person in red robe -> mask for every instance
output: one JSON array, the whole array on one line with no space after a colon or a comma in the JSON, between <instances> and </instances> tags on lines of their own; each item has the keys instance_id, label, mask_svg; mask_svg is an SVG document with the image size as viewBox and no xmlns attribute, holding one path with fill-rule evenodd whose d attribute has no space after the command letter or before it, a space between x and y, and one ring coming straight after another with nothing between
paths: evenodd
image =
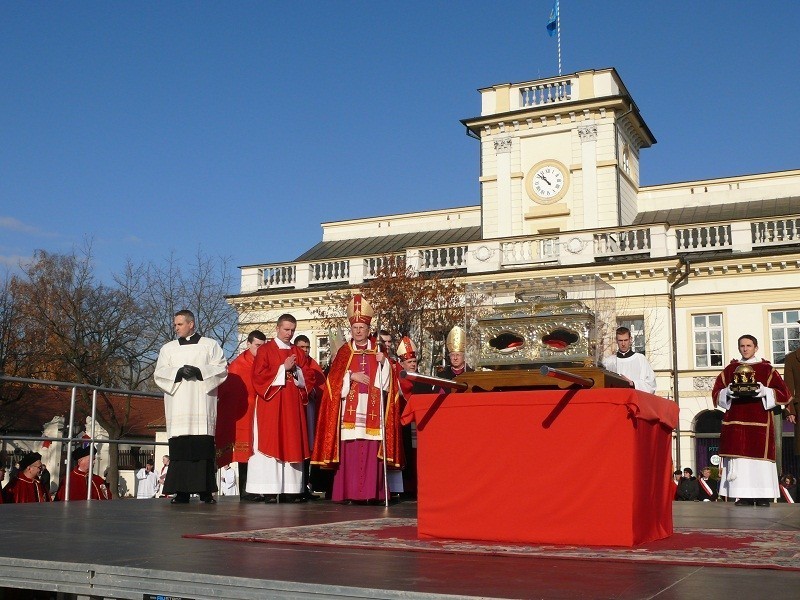
<instances>
[{"instance_id":1,"label":"person in red robe","mask_svg":"<svg viewBox=\"0 0 800 600\"><path fill-rule=\"evenodd\" d=\"M217 466L221 468L237 461L241 495L242 500L256 500L261 498L252 496L245 493L247 478L247 463L253 452L253 419L256 402L256 394L252 379L253 365L259 347L266 343L267 339L266 335L258 329L248 334L245 350L228 365L228 377L218 389L218 407L215 443L217 450Z\"/></svg>"},{"instance_id":2,"label":"person in red robe","mask_svg":"<svg viewBox=\"0 0 800 600\"><path fill-rule=\"evenodd\" d=\"M112 495L103 478L97 475L91 474L91 480L89 479L90 473L90 449L88 445L77 449L72 455L77 461L76 466L69 472L69 501L87 500L87 486L91 486L91 500L112 500ZM55 496L54 501L64 501L66 494L66 478L62 478Z\"/></svg>"},{"instance_id":3,"label":"person in red robe","mask_svg":"<svg viewBox=\"0 0 800 600\"><path fill-rule=\"evenodd\" d=\"M312 385L315 378L308 355L291 343L296 327L296 320L291 314L283 314L278 318L275 338L262 345L258 350L254 361L252 380L257 396L254 421L254 451L248 462L248 480L246 492L256 494L263 494L267 502L283 500L301 500L303 492L303 462L311 456L307 429L306 408L308 401L307 386Z\"/></svg>"},{"instance_id":4,"label":"person in red robe","mask_svg":"<svg viewBox=\"0 0 800 600\"><path fill-rule=\"evenodd\" d=\"M38 479L38 475L42 468L41 454L34 452L26 455L20 460L18 476L3 489L3 496L4 502L9 503L50 502L51 496Z\"/></svg>"},{"instance_id":5,"label":"person in red robe","mask_svg":"<svg viewBox=\"0 0 800 600\"><path fill-rule=\"evenodd\" d=\"M737 341L742 358L731 362L716 379L712 392L712 396L715 407L725 412L722 423L719 453L722 459L719 496L738 498L737 506L769 506L771 499L778 496L778 476L776 467L775 434L772 411L775 407L786 405L791 397L780 375L768 361L756 358L758 340L750 335L743 335ZM735 388L731 388L736 370L741 365L748 365L753 369L759 392L750 396L737 394Z\"/></svg>"},{"instance_id":6,"label":"person in red robe","mask_svg":"<svg viewBox=\"0 0 800 600\"><path fill-rule=\"evenodd\" d=\"M340 348L331 364L322 401L312 457L312 463L328 469L336 469L331 497L333 501L375 501L385 499L384 464L384 442L386 467L393 469L402 469L403 460L397 375L385 355L368 335L373 312L372 307L360 294L355 294L348 304L348 316L351 326L351 341Z\"/></svg>"},{"instance_id":7,"label":"person in red robe","mask_svg":"<svg viewBox=\"0 0 800 600\"><path fill-rule=\"evenodd\" d=\"M308 403L306 407L306 414L309 445L313 446L319 409L324 389L326 378L324 372L318 362L310 355L311 347L310 339L304 335L297 335L294 340L294 345L308 355L311 369L314 374L313 383L307 384L308 398ZM315 500L319 499L314 493L309 457L304 463L304 475L303 498L310 500Z\"/></svg>"}]
</instances>

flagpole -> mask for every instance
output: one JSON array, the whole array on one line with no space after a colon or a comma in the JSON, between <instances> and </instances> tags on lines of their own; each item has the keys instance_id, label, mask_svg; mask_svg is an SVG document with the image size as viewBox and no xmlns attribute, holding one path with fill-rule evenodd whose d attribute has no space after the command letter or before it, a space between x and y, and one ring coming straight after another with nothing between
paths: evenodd
<instances>
[{"instance_id":1,"label":"flagpole","mask_svg":"<svg viewBox=\"0 0 800 600\"><path fill-rule=\"evenodd\" d=\"M558 72L559 78L562 74L561 46L561 36L560 13L560 1L556 0L556 27L557 31L558 65Z\"/></svg>"}]
</instances>

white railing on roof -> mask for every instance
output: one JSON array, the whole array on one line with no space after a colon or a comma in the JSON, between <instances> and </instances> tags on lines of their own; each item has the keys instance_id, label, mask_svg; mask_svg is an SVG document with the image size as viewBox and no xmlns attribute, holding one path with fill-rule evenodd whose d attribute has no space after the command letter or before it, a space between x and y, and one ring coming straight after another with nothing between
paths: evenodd
<instances>
[{"instance_id":1,"label":"white railing on roof","mask_svg":"<svg viewBox=\"0 0 800 600\"><path fill-rule=\"evenodd\" d=\"M422 272L430 272L466 268L467 264L467 257L468 245L459 245L453 246L419 249L419 270Z\"/></svg>"},{"instance_id":2,"label":"white railing on roof","mask_svg":"<svg viewBox=\"0 0 800 600\"><path fill-rule=\"evenodd\" d=\"M357 285L375 277L387 260L400 260L420 272L436 272L452 270L466 270L469 274L523 266L588 264L597 261L621 261L631 258L661 258L689 252L712 252L722 250L735 253L749 252L756 248L795 244L800 244L800 218L776 218L757 221L740 220L724 223L671 227L664 224L645 226L618 227L588 232L564 232L557 234L542 234L507 239L479 240L472 244L459 244L409 249L390 258L385 256L359 257L325 261L270 265L257 267L262 289L301 288L329 283L346 283Z\"/></svg>"},{"instance_id":3,"label":"white railing on roof","mask_svg":"<svg viewBox=\"0 0 800 600\"><path fill-rule=\"evenodd\" d=\"M337 260L314 263L309 263L309 284L313 285L318 284L344 282L349 281L350 269L350 261L345 259L343 260Z\"/></svg>"},{"instance_id":4,"label":"white railing on roof","mask_svg":"<svg viewBox=\"0 0 800 600\"><path fill-rule=\"evenodd\" d=\"M774 219L766 221L756 222L751 223L752 240L753 246L763 246L793 244L800 243L800 218L791 218L789 219Z\"/></svg>"},{"instance_id":5,"label":"white railing on roof","mask_svg":"<svg viewBox=\"0 0 800 600\"><path fill-rule=\"evenodd\" d=\"M637 229L622 229L615 231L607 231L594 234L594 253L595 257L608 257L623 254L627 255L632 254L649 254L651 250L651 238L649 228L639 228Z\"/></svg>"},{"instance_id":6,"label":"white railing on roof","mask_svg":"<svg viewBox=\"0 0 800 600\"><path fill-rule=\"evenodd\" d=\"M287 264L285 265L275 265L263 268L261 271L261 288L290 288L295 287L296 279L296 264Z\"/></svg>"},{"instance_id":7,"label":"white railing on roof","mask_svg":"<svg viewBox=\"0 0 800 600\"><path fill-rule=\"evenodd\" d=\"M544 238L534 238L517 240L501 243L502 266L511 266L538 263L557 262L559 257L559 237L546 237Z\"/></svg>"},{"instance_id":8,"label":"white railing on roof","mask_svg":"<svg viewBox=\"0 0 800 600\"><path fill-rule=\"evenodd\" d=\"M406 259L405 255L394 255L392 256L386 256L368 257L364 259L364 280L374 279L382 268L393 261L398 262L402 262L403 268L406 263Z\"/></svg>"},{"instance_id":9,"label":"white railing on roof","mask_svg":"<svg viewBox=\"0 0 800 600\"><path fill-rule=\"evenodd\" d=\"M572 80L566 77L565 79L544 83L526 86L520 88L520 98L522 107L538 106L542 105L568 101L572 99Z\"/></svg>"},{"instance_id":10,"label":"white railing on roof","mask_svg":"<svg viewBox=\"0 0 800 600\"><path fill-rule=\"evenodd\" d=\"M703 225L681 228L677 228L675 231L678 252L703 251L726 249L730 249L732 245L731 228L730 224L724 225L717 224L715 225Z\"/></svg>"}]
</instances>

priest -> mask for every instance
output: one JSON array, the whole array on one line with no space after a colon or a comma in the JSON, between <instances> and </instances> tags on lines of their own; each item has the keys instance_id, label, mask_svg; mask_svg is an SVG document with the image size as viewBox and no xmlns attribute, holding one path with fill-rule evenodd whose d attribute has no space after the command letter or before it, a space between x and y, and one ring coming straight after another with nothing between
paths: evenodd
<instances>
[{"instance_id":1,"label":"priest","mask_svg":"<svg viewBox=\"0 0 800 600\"><path fill-rule=\"evenodd\" d=\"M759 359L755 356L758 349L757 339L751 335L743 335L737 340L741 358L730 363L716 379L712 392L713 405L724 412L720 440L719 454L722 458L720 473L719 495L729 498L737 498L736 506L769 506L770 500L779 496L774 427L772 409L788 404L790 395L780 375L768 361ZM743 364L751 365L759 388L754 396L741 395L736 388L731 387L736 369Z\"/></svg>"},{"instance_id":2,"label":"priest","mask_svg":"<svg viewBox=\"0 0 800 600\"><path fill-rule=\"evenodd\" d=\"M643 354L635 352L632 347L633 342L630 330L626 327L618 327L615 333L615 339L618 349L616 353L604 358L602 364L608 370L616 373L628 381L632 388L652 394L656 392L656 379L655 374L647 359Z\"/></svg>"},{"instance_id":3,"label":"priest","mask_svg":"<svg viewBox=\"0 0 800 600\"><path fill-rule=\"evenodd\" d=\"M331 500L336 501L374 502L385 499L383 433L385 434L385 463L390 469L401 469L403 464L398 388L397 380L389 361L368 334L374 310L359 293L349 300L347 310L352 339L339 349L331 365L322 401L311 463L335 470Z\"/></svg>"},{"instance_id":4,"label":"priest","mask_svg":"<svg viewBox=\"0 0 800 600\"><path fill-rule=\"evenodd\" d=\"M223 468L234 462L238 462L239 482L242 500L256 500L245 493L248 461L253 454L253 418L256 402L256 394L252 380L253 366L258 349L268 340L266 336L261 330L253 330L248 334L245 350L231 362L228 368L228 377L218 389L218 415L215 438L217 453L217 466Z\"/></svg>"},{"instance_id":5,"label":"priest","mask_svg":"<svg viewBox=\"0 0 800 600\"><path fill-rule=\"evenodd\" d=\"M161 347L154 374L155 383L164 391L166 421L169 446L170 464L163 491L165 495L175 494L171 501L174 505L188 503L192 493L198 494L201 501L210 504L217 503L212 494L216 491L214 435L217 415L217 389L227 376L227 363L220 345L212 339L200 336L196 331L195 317L189 309L176 312L173 323L177 338Z\"/></svg>"},{"instance_id":6,"label":"priest","mask_svg":"<svg viewBox=\"0 0 800 600\"><path fill-rule=\"evenodd\" d=\"M310 457L310 445L308 440L306 406L308 402L307 386L313 386L315 377L308 355L291 343L297 324L296 318L289 314L283 314L277 320L275 337L259 348L254 361L252 379L257 398L253 425L254 437L254 451L248 462L247 493L264 495L266 502L285 500L297 501L302 499L304 482L303 471L304 460Z\"/></svg>"},{"instance_id":7,"label":"priest","mask_svg":"<svg viewBox=\"0 0 800 600\"><path fill-rule=\"evenodd\" d=\"M471 372L475 370L466 364L465 356L467 339L464 329L459 326L454 326L448 334L446 340L446 348L448 352L449 365L442 369L437 376L451 380L465 372Z\"/></svg>"},{"instance_id":8,"label":"priest","mask_svg":"<svg viewBox=\"0 0 800 600\"><path fill-rule=\"evenodd\" d=\"M3 498L5 503L51 502L51 498L49 493L38 479L42 466L42 456L37 452L25 454L19 462L19 469L17 477L8 483L3 490Z\"/></svg>"},{"instance_id":9,"label":"priest","mask_svg":"<svg viewBox=\"0 0 800 600\"><path fill-rule=\"evenodd\" d=\"M77 461L75 467L69 472L69 501L87 500L87 487L90 492L90 500L112 500L112 495L103 478L90 473L90 446L77 448L71 456ZM63 501L66 496L66 484L67 478L62 478L55 496L55 501Z\"/></svg>"}]
</instances>

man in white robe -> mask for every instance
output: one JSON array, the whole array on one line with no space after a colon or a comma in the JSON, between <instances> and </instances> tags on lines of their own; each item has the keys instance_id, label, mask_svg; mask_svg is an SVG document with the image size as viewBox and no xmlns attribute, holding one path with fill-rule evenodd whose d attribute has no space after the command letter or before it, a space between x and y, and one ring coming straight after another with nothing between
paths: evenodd
<instances>
[{"instance_id":1,"label":"man in white robe","mask_svg":"<svg viewBox=\"0 0 800 600\"><path fill-rule=\"evenodd\" d=\"M154 460L148 459L144 468L139 469L136 474L137 484L136 499L148 499L152 498L156 495L158 480L158 476L154 470Z\"/></svg>"},{"instance_id":2,"label":"man in white robe","mask_svg":"<svg viewBox=\"0 0 800 600\"><path fill-rule=\"evenodd\" d=\"M656 388L656 380L654 371L645 356L632 350L632 337L629 329L625 327L619 327L616 331L616 342L619 349L615 354L605 357L602 362L603 366L608 370L618 374L629 382L635 389L649 393L654 395Z\"/></svg>"},{"instance_id":3,"label":"man in white robe","mask_svg":"<svg viewBox=\"0 0 800 600\"><path fill-rule=\"evenodd\" d=\"M161 348L154 374L155 383L164 391L166 421L171 461L162 493L166 495L175 494L172 504L188 503L191 494L196 493L204 503L216 503L211 493L216 492L214 437L217 411L217 388L227 377L227 362L218 342L195 333L195 319L191 311L181 310L174 315L174 326L178 339L167 343Z\"/></svg>"}]
</instances>

